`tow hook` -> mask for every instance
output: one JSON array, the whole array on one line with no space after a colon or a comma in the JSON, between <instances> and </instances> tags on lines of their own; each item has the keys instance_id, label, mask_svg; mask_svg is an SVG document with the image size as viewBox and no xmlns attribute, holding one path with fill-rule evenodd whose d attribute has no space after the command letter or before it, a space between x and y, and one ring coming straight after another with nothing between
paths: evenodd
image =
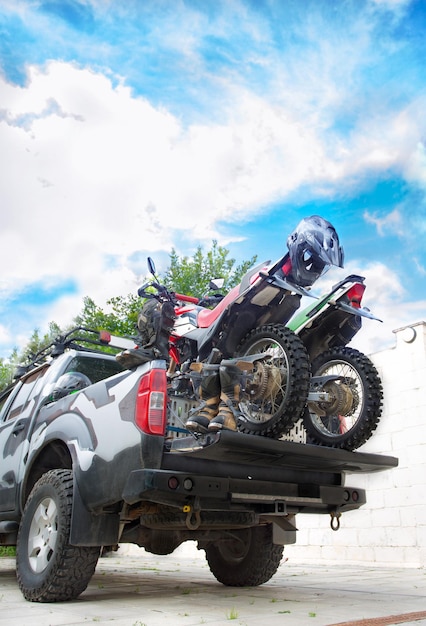
<instances>
[{"instance_id":1,"label":"tow hook","mask_svg":"<svg viewBox=\"0 0 426 626\"><path fill-rule=\"evenodd\" d=\"M182 511L187 514L185 522L188 529L191 530L196 530L200 527L201 521L200 510L196 510L190 505L184 505Z\"/></svg>"},{"instance_id":2,"label":"tow hook","mask_svg":"<svg viewBox=\"0 0 426 626\"><path fill-rule=\"evenodd\" d=\"M331 529L334 531L338 531L340 528L340 522L341 512L335 511L330 512L330 514L331 519L330 522Z\"/></svg>"}]
</instances>

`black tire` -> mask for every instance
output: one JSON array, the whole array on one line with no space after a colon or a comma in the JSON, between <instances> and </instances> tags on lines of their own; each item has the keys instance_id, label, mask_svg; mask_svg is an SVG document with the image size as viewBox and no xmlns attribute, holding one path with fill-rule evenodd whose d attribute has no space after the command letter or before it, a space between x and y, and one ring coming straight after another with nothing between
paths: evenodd
<instances>
[{"instance_id":1,"label":"black tire","mask_svg":"<svg viewBox=\"0 0 426 626\"><path fill-rule=\"evenodd\" d=\"M324 384L324 391L328 391L333 403L309 402L304 417L304 426L307 432L308 443L350 450L356 450L371 437L380 420L382 410L383 392L382 385L378 372L369 358L357 350L346 347L336 347L319 355L312 363L312 376L338 375L343 379Z\"/></svg>"},{"instance_id":2,"label":"black tire","mask_svg":"<svg viewBox=\"0 0 426 626\"><path fill-rule=\"evenodd\" d=\"M205 548L206 557L210 570L217 580L224 585L237 587L250 586L258 586L268 581L276 573L282 558L284 547L272 543L272 525L255 527L230 532L228 537L214 543Z\"/></svg>"},{"instance_id":3,"label":"black tire","mask_svg":"<svg viewBox=\"0 0 426 626\"><path fill-rule=\"evenodd\" d=\"M18 534L16 562L18 584L25 598L30 601L41 602L67 601L76 598L85 590L95 570L100 551L100 547L76 547L69 544L69 540L73 493L73 476L71 470L54 469L44 474L35 485L27 501L22 517Z\"/></svg>"},{"instance_id":4,"label":"black tire","mask_svg":"<svg viewBox=\"0 0 426 626\"><path fill-rule=\"evenodd\" d=\"M305 407L309 388L310 370L308 355L301 339L289 329L282 325L266 325L252 330L243 340L238 348L236 356L243 356L271 351L272 355L264 361L265 365L279 368L280 372L281 382L273 396L263 397L252 399L249 394L243 394L240 405L245 419L239 424L239 430L246 433L277 438L289 431L301 416Z\"/></svg>"}]
</instances>

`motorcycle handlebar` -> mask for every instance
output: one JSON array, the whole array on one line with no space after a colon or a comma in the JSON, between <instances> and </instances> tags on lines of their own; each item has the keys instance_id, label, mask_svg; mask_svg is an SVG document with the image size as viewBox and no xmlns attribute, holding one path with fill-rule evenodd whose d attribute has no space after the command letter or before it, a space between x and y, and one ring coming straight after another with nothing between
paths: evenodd
<instances>
[{"instance_id":1,"label":"motorcycle handlebar","mask_svg":"<svg viewBox=\"0 0 426 626\"><path fill-rule=\"evenodd\" d=\"M137 292L139 297L147 297L146 288L150 286L150 283L147 283L138 288L138 292Z\"/></svg>"},{"instance_id":2,"label":"motorcycle handlebar","mask_svg":"<svg viewBox=\"0 0 426 626\"><path fill-rule=\"evenodd\" d=\"M194 297L182 294L176 293L174 295L177 300L185 302L189 302L194 304L198 304L199 303L199 299L196 297Z\"/></svg>"},{"instance_id":3,"label":"motorcycle handlebar","mask_svg":"<svg viewBox=\"0 0 426 626\"><path fill-rule=\"evenodd\" d=\"M155 298L161 300L168 300L175 303L176 299L174 293L169 291L167 287L160 284L155 281L151 281L153 282L146 283L139 288L137 292L139 297L146 298ZM146 291L148 287L152 287L157 290L157 294Z\"/></svg>"},{"instance_id":4,"label":"motorcycle handlebar","mask_svg":"<svg viewBox=\"0 0 426 626\"><path fill-rule=\"evenodd\" d=\"M157 291L159 296L165 297L176 304L178 301L190 303L206 307L218 304L224 297L222 294L214 294L210 296L205 296L200 299L196 297L169 291L166 287L154 281L149 283L146 283L138 289L138 296L144 298L149 298L158 297L146 291L147 287L154 287Z\"/></svg>"},{"instance_id":5,"label":"motorcycle handlebar","mask_svg":"<svg viewBox=\"0 0 426 626\"><path fill-rule=\"evenodd\" d=\"M214 294L212 295L203 297L203 298L199 300L198 304L201 306L207 307L211 306L215 306L224 298L224 294Z\"/></svg>"}]
</instances>

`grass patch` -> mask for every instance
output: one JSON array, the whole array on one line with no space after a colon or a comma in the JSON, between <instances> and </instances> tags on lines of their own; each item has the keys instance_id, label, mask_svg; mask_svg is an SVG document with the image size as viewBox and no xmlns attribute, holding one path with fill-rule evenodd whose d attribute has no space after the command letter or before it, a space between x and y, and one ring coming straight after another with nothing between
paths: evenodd
<instances>
[{"instance_id":1,"label":"grass patch","mask_svg":"<svg viewBox=\"0 0 426 626\"><path fill-rule=\"evenodd\" d=\"M236 608L232 608L230 612L227 615L227 619L229 620L233 620L238 618L238 612L234 609Z\"/></svg>"},{"instance_id":2,"label":"grass patch","mask_svg":"<svg viewBox=\"0 0 426 626\"><path fill-rule=\"evenodd\" d=\"M15 546L11 546L5 547L0 546L0 557L12 557L16 556L16 548Z\"/></svg>"}]
</instances>

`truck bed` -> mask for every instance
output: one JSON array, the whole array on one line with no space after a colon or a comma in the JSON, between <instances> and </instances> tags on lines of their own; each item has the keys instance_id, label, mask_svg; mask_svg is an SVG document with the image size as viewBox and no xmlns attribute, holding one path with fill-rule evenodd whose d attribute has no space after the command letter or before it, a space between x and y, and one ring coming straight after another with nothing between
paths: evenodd
<instances>
[{"instance_id":1,"label":"truck bed","mask_svg":"<svg viewBox=\"0 0 426 626\"><path fill-rule=\"evenodd\" d=\"M320 446L278 440L250 435L229 431L223 431L213 435L207 435L196 438L192 436L176 439L171 442L170 453L179 455L188 459L204 459L222 463L228 461L245 464L305 470L314 470L319 472L370 473L390 469L398 465L398 459L394 457L378 454L355 452Z\"/></svg>"}]
</instances>

